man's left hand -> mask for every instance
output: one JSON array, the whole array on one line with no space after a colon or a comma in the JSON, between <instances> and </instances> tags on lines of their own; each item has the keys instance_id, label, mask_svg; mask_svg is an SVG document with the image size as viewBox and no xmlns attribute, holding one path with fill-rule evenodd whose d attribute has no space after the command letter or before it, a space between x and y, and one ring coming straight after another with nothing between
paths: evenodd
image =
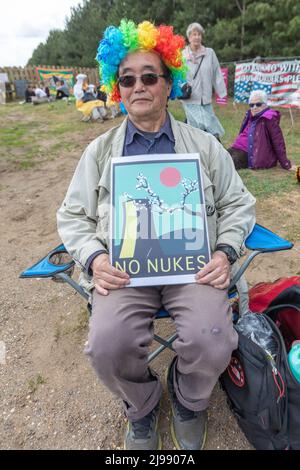
<instances>
[{"instance_id":1,"label":"man's left hand","mask_svg":"<svg viewBox=\"0 0 300 470\"><path fill-rule=\"evenodd\" d=\"M197 273L195 277L198 284L207 284L212 286L218 289L225 289L229 286L230 280L230 265L228 260L226 254L220 251L215 251L212 256L211 260L202 270Z\"/></svg>"}]
</instances>

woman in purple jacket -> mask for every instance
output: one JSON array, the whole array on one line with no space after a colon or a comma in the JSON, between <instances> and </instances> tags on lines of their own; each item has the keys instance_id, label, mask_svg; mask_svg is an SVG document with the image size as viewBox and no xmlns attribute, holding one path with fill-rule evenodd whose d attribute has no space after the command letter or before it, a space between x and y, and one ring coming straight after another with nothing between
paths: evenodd
<instances>
[{"instance_id":1,"label":"woman in purple jacket","mask_svg":"<svg viewBox=\"0 0 300 470\"><path fill-rule=\"evenodd\" d=\"M287 170L291 169L291 162L287 159L285 141L279 124L280 120L280 114L278 111L271 109L267 106L267 95L265 91L261 90L256 90L251 92L249 99L249 103L250 109L248 110L244 119L238 136L228 151L231 155L237 170L244 168L259 169L266 169L276 166L278 161L283 169Z\"/></svg>"}]
</instances>

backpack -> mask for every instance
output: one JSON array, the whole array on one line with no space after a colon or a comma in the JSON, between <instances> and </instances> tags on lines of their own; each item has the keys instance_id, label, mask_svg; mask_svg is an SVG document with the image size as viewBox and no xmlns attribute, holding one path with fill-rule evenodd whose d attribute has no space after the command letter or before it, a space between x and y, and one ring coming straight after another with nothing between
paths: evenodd
<instances>
[{"instance_id":1,"label":"backpack","mask_svg":"<svg viewBox=\"0 0 300 470\"><path fill-rule=\"evenodd\" d=\"M239 336L238 349L233 352L230 363L220 378L221 386L226 392L229 405L248 441L257 449L265 450L288 449L300 449L300 384L290 371L287 354L291 340L300 339L294 326L300 318L300 286L296 283L279 293L261 313L257 313L260 321L264 320L269 329L274 349L274 358L264 349L238 329L238 322L234 326ZM263 284L270 289L271 284ZM287 329L290 337L285 337ZM263 290L260 284L260 289L263 296ZM250 306L251 304L251 290L250 292ZM288 317L288 326L286 321Z\"/></svg>"},{"instance_id":2,"label":"backpack","mask_svg":"<svg viewBox=\"0 0 300 470\"><path fill-rule=\"evenodd\" d=\"M260 283L251 288L249 292L249 307L252 312L262 312L266 309L273 306L273 300L275 304L284 303L285 293L286 289L294 285L300 285L300 276L294 276L287 278L282 278L278 279L272 283ZM293 315L290 307L279 309L276 319L276 324L279 328L282 334L288 351L290 350L292 342L296 339L300 337L300 315ZM293 304L299 302L299 299L297 302L297 290L293 289L294 297L291 298L292 293L289 294L290 298L289 299Z\"/></svg>"}]
</instances>

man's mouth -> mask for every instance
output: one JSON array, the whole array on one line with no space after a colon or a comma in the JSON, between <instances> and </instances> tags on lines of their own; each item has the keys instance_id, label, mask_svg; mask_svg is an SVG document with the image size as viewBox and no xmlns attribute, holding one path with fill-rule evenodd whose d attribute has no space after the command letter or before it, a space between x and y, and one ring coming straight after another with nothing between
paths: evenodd
<instances>
[{"instance_id":1,"label":"man's mouth","mask_svg":"<svg viewBox=\"0 0 300 470\"><path fill-rule=\"evenodd\" d=\"M150 99L144 98L136 98L138 99L134 99L132 102L132 104L138 102L151 101Z\"/></svg>"}]
</instances>

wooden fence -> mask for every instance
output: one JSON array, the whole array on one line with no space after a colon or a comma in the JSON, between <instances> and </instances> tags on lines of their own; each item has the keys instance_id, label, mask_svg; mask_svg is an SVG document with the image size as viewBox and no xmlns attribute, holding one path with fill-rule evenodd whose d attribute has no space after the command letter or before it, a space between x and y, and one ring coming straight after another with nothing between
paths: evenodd
<instances>
[{"instance_id":1,"label":"wooden fence","mask_svg":"<svg viewBox=\"0 0 300 470\"><path fill-rule=\"evenodd\" d=\"M0 67L0 73L7 73L10 82L12 83L16 80L26 80L32 83L39 83L40 79L35 66L29 66L25 67ZM85 68L81 67L61 66L39 65L38 68L42 68L61 69L65 69L72 70L75 78L77 74L82 73L86 74L90 83L94 84L98 84L99 80L99 76L97 68Z\"/></svg>"}]
</instances>

